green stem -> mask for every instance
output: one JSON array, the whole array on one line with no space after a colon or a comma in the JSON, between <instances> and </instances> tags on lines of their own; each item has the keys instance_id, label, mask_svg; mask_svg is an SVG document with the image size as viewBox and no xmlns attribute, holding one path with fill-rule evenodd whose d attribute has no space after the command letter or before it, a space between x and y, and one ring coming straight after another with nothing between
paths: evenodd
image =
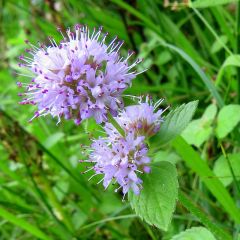
<instances>
[{"instance_id":1,"label":"green stem","mask_svg":"<svg viewBox=\"0 0 240 240\"><path fill-rule=\"evenodd\" d=\"M45 190L45 192L50 202L54 208L55 209L55 213L58 219L64 223L66 225L70 232L74 232L74 228L72 223L70 219L65 212L62 207L55 194L49 184L47 180L43 179L45 178L41 176L38 176L39 180Z\"/></svg>"},{"instance_id":2,"label":"green stem","mask_svg":"<svg viewBox=\"0 0 240 240\"><path fill-rule=\"evenodd\" d=\"M199 221L213 233L218 239L226 240L230 240L233 238L219 226L211 220L210 221L210 217L201 209L193 203L191 199L190 198L186 196L186 194L180 191L179 194L179 200L182 205L190 212L196 217L197 217Z\"/></svg>"},{"instance_id":3,"label":"green stem","mask_svg":"<svg viewBox=\"0 0 240 240\"><path fill-rule=\"evenodd\" d=\"M118 123L108 111L108 122L112 124L123 137L125 137L125 132L122 128Z\"/></svg>"},{"instance_id":4,"label":"green stem","mask_svg":"<svg viewBox=\"0 0 240 240\"><path fill-rule=\"evenodd\" d=\"M227 161L228 165L229 168L233 178L234 184L236 185L238 192L239 195L240 193L240 188L238 182L238 181L232 167L232 165L226 152L225 151L224 146L223 148L222 144L220 144L221 149L223 154Z\"/></svg>"},{"instance_id":5,"label":"green stem","mask_svg":"<svg viewBox=\"0 0 240 240\"><path fill-rule=\"evenodd\" d=\"M124 219L135 218L138 216L134 214L128 214L130 215L125 215L113 217L108 218L97 221L94 222L89 224L82 227L81 226L81 230L94 227L94 226L98 225L111 221L119 220Z\"/></svg>"},{"instance_id":6,"label":"green stem","mask_svg":"<svg viewBox=\"0 0 240 240\"><path fill-rule=\"evenodd\" d=\"M237 33L236 44L236 54L240 53L240 2L238 3L237 16L237 24L236 29L237 27L236 31ZM239 104L240 102L240 70L238 67L237 72L237 98Z\"/></svg>"},{"instance_id":7,"label":"green stem","mask_svg":"<svg viewBox=\"0 0 240 240\"><path fill-rule=\"evenodd\" d=\"M231 51L224 42L220 39L218 35L210 25L205 19L203 16L197 9L193 8L192 8L193 10L196 14L206 26L213 35L215 38L222 46L228 53L230 55L234 54Z\"/></svg>"}]
</instances>

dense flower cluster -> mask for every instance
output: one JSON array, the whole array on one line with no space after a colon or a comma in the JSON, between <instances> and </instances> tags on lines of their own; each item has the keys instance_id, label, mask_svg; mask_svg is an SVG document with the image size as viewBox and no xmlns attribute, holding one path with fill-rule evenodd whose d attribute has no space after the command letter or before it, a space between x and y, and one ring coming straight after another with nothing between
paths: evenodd
<instances>
[{"instance_id":1,"label":"dense flower cluster","mask_svg":"<svg viewBox=\"0 0 240 240\"><path fill-rule=\"evenodd\" d=\"M142 180L137 176L137 172L141 173L145 172L149 172L149 167L145 165L151 161L147 155L148 149L144 142L144 136L135 137L134 132L130 132L124 137L120 136L109 142L109 139L101 139L95 140L92 145L93 151L90 155L90 161L95 163L94 169L97 174L104 174L103 180L103 184L106 189L114 178L120 186L117 190L121 188L124 195L128 192L131 187L135 194L139 194L141 186Z\"/></svg>"},{"instance_id":2,"label":"dense flower cluster","mask_svg":"<svg viewBox=\"0 0 240 240\"><path fill-rule=\"evenodd\" d=\"M74 119L77 125L84 119L94 117L98 123L106 122L108 110L114 116L116 116L118 109L123 107L123 103L121 95L124 90L131 84L131 81L137 74L134 68L141 60L138 59L131 64L127 64L129 59L134 53L130 50L126 58L119 56L119 51L123 43L115 38L107 45L105 42L107 35L102 33L102 28L94 30L91 34L87 26L76 25L74 33L67 29L67 38L59 30L63 37L63 41L58 44L53 38L49 38L52 46L47 46L41 45L37 47L26 41L30 48L26 50L28 56L20 56L21 62L19 66L28 68L33 74L31 83L27 84L18 83L18 86L26 86L26 92L20 95L26 96L20 104L30 104L37 105L38 109L32 119L39 116L50 114L54 117L58 117L59 122L62 116L66 119Z\"/></svg>"},{"instance_id":3,"label":"dense flower cluster","mask_svg":"<svg viewBox=\"0 0 240 240\"><path fill-rule=\"evenodd\" d=\"M122 128L127 132L131 130L133 130L134 131L136 135L142 135L148 137L150 137L156 134L160 128L160 125L163 120L162 117L163 110L161 109L157 110L159 106L163 101L163 99L161 99L155 103L154 104L151 99L148 95L144 100L143 96L138 98L140 104L136 105L131 105L124 108L126 109L120 110L118 115L115 119ZM112 125L108 123L106 123L106 127L111 129Z\"/></svg>"},{"instance_id":4,"label":"dense flower cluster","mask_svg":"<svg viewBox=\"0 0 240 240\"><path fill-rule=\"evenodd\" d=\"M149 173L150 169L149 164L151 159L147 156L148 148L144 142L145 138L152 136L159 130L162 119L161 115L163 111L161 110L154 112L161 102L161 100L154 105L147 97L146 102L140 102L140 104L126 107L115 119L123 129L125 133L125 136L121 136L111 123L107 123L104 128L107 134L107 138L100 138L92 143L92 150L89 161L95 163L93 170L96 172L93 176L100 174L105 174L102 180L105 188L114 180L121 186L117 189L121 188L124 196L131 188L135 194L139 194L142 184L141 186L142 181L139 175L145 173Z\"/></svg>"}]
</instances>

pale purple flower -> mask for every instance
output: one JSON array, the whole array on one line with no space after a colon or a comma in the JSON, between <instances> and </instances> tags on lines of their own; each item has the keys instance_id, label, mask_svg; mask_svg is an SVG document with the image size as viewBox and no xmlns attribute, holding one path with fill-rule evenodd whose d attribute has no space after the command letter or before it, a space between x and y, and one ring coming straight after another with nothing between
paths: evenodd
<instances>
[{"instance_id":1,"label":"pale purple flower","mask_svg":"<svg viewBox=\"0 0 240 240\"><path fill-rule=\"evenodd\" d=\"M154 104L149 96L145 97L146 98L140 97L139 100L139 104L125 107L123 110L120 110L118 116L114 118L125 131L126 133L131 130L134 131L136 136L141 136L150 137L154 135L158 132L160 128L161 122L163 122L162 114L166 110L158 109L159 105L162 103L163 99L161 99ZM106 123L105 129L107 133L113 137L116 136L116 131L111 123Z\"/></svg>"},{"instance_id":2,"label":"pale purple flower","mask_svg":"<svg viewBox=\"0 0 240 240\"><path fill-rule=\"evenodd\" d=\"M107 111L116 116L118 109L123 107L122 92L130 85L132 80L138 73L133 69L141 60L138 59L131 64L128 63L129 58L134 54L130 50L126 58L120 56L119 51L124 41L118 41L116 36L109 44L104 43L108 34L103 34L101 28L90 33L87 26L76 25L74 33L67 29L67 37L59 30L63 37L63 41L58 44L53 38L49 38L51 45L47 46L40 44L38 48L27 41L30 48L26 50L28 56L19 56L22 61L19 66L28 68L32 74L32 81L26 84L22 83L18 83L19 87L23 86L26 87L26 92L20 95L26 96L20 104L30 104L37 105L38 109L32 119L39 116L51 115L58 118L58 123L63 116L66 119L74 119L77 125L84 119L94 117L98 123L107 121Z\"/></svg>"},{"instance_id":3,"label":"pale purple flower","mask_svg":"<svg viewBox=\"0 0 240 240\"><path fill-rule=\"evenodd\" d=\"M118 183L119 187L115 191L122 189L123 198L131 188L135 194L139 194L142 187L142 181L140 177L141 174L148 173L150 172L150 168L148 165L151 159L147 156L148 148L144 142L145 136L140 136L136 137L133 131L129 131L125 137L120 136L114 139L104 138L99 138L98 140L94 140L93 144L91 145L92 151L90 154L88 162L96 163L92 169L96 172L90 179L96 175L103 174L103 178L99 182L99 183L103 182L103 185L106 189L110 183Z\"/></svg>"}]
</instances>

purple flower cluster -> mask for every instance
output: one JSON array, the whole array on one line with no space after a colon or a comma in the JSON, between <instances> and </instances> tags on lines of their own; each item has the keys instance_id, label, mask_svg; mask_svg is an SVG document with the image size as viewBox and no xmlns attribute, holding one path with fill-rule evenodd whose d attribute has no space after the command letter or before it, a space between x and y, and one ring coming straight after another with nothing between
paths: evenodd
<instances>
[{"instance_id":1,"label":"purple flower cluster","mask_svg":"<svg viewBox=\"0 0 240 240\"><path fill-rule=\"evenodd\" d=\"M91 147L92 149L89 161L95 163L93 169L95 173L92 177L99 174L103 174L104 176L102 180L105 188L107 188L112 181L116 182L120 185L117 190L121 188L124 196L131 188L135 194L139 194L142 187L142 181L139 175L150 172L150 166L149 168L150 158L147 156L148 148L144 141L149 137L155 134L159 130L162 119L162 110L155 111L161 102L162 100L153 105L151 100L147 97L146 102L142 102L140 98L140 104L126 107L125 109L120 112L119 116L115 118L125 132L125 136L121 136L111 123L106 123L104 128L107 134L107 138L100 138L94 141Z\"/></svg>"},{"instance_id":2,"label":"purple flower cluster","mask_svg":"<svg viewBox=\"0 0 240 240\"><path fill-rule=\"evenodd\" d=\"M74 120L76 124L80 124L82 120L92 117L99 123L105 123L104 127L107 137L95 139L92 144L88 162L95 163L87 172L92 169L96 172L92 177L99 174L103 175L101 181L106 189L112 181L120 185L116 190L122 189L124 197L130 189L136 194L140 193L142 186L141 174L150 172L148 152L147 139L157 133L161 124L163 111L157 109L163 100L160 100L154 104L148 95L145 99L138 97L138 105L124 107L122 96L123 91L129 86L138 73L134 69L141 60L137 59L131 64L127 63L134 52L129 51L126 59L120 56L119 51L124 42L114 38L109 44L105 43L107 35L102 33L102 28L90 32L87 26L76 25L73 33L69 28L65 36L59 28L63 40L58 45L53 38L49 38L51 45L47 46L41 44L37 47L28 42L27 56L21 55L19 66L27 68L33 76L19 74L33 78L30 83L17 82L19 87L25 87L27 91L18 95L25 96L21 104L28 104L37 105L38 109L30 121L39 116L51 115L58 118L59 123L62 118ZM113 123L108 122L108 113L112 115L123 131L118 131Z\"/></svg>"},{"instance_id":3,"label":"purple flower cluster","mask_svg":"<svg viewBox=\"0 0 240 240\"><path fill-rule=\"evenodd\" d=\"M110 142L109 143L109 139L105 139L101 138L94 141L92 145L93 151L90 155L90 161L95 163L94 169L96 173L94 175L105 174L102 180L105 188L107 188L114 178L120 186L116 191L121 188L124 195L131 189L133 190L135 194L139 194L141 187L142 180L138 177L137 173L149 172L150 168L146 164L150 163L150 159L147 155L148 149L144 141L144 136L135 137L134 132L130 132L124 137L119 136Z\"/></svg>"},{"instance_id":4,"label":"purple flower cluster","mask_svg":"<svg viewBox=\"0 0 240 240\"><path fill-rule=\"evenodd\" d=\"M104 43L108 34L103 34L101 28L90 33L88 26L76 25L74 33L67 29L67 37L59 30L64 39L58 45L53 38L49 38L51 46L40 45L39 48L26 41L30 48L26 50L28 56L20 56L21 63L18 65L29 69L33 75L30 83L24 84L19 82L17 85L26 87L26 92L20 95L26 96L20 104L28 104L37 105L38 109L31 120L40 116L51 115L58 118L59 123L62 116L66 119L73 119L77 125L84 119L94 117L98 123L107 122L107 111L116 117L118 109L123 107L122 92L130 85L132 80L137 74L134 68L141 60L138 59L131 64L128 64L128 60L134 54L130 50L126 58L120 56L119 51L124 42L115 38L108 44Z\"/></svg>"},{"instance_id":5,"label":"purple flower cluster","mask_svg":"<svg viewBox=\"0 0 240 240\"><path fill-rule=\"evenodd\" d=\"M156 134L160 128L160 125L163 120L162 117L163 110L161 109L157 110L159 106L163 101L163 99L161 99L155 103L153 103L153 102L149 96L146 96L146 98L140 97L138 98L139 102L139 104L137 105L133 105L125 107L125 109L121 111L119 111L119 115L115 118L119 125L127 132L131 130L132 130L136 133L135 134L139 136L142 135L146 137L150 137ZM112 125L108 123L106 123L107 128L111 129Z\"/></svg>"}]
</instances>

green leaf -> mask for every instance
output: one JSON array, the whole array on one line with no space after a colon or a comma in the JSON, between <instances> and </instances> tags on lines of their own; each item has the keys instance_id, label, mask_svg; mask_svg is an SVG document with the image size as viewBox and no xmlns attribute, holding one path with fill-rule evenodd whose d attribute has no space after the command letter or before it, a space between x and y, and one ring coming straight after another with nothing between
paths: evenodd
<instances>
[{"instance_id":1,"label":"green leaf","mask_svg":"<svg viewBox=\"0 0 240 240\"><path fill-rule=\"evenodd\" d=\"M98 207L101 212L105 214L111 214L112 212L116 212L122 207L122 203L121 201L116 194L108 192L105 192L102 198L102 202L100 203ZM115 204L112 204L113 203Z\"/></svg>"},{"instance_id":2,"label":"green leaf","mask_svg":"<svg viewBox=\"0 0 240 240\"><path fill-rule=\"evenodd\" d=\"M158 151L157 154L156 152L152 158L153 163L154 162L167 161L173 164L175 164L181 160L181 159L175 152L165 151Z\"/></svg>"},{"instance_id":3,"label":"green leaf","mask_svg":"<svg viewBox=\"0 0 240 240\"><path fill-rule=\"evenodd\" d=\"M237 2L240 0L210 0L212 1L206 0L197 0L193 2L191 2L190 1L189 6L195 8L204 8L220 5L227 4L235 2Z\"/></svg>"},{"instance_id":4,"label":"green leaf","mask_svg":"<svg viewBox=\"0 0 240 240\"><path fill-rule=\"evenodd\" d=\"M45 233L35 226L29 223L23 219L20 218L14 215L2 208L0 208L0 216L4 219L8 221L25 230L30 233L34 236L40 239L46 240L50 240L50 239Z\"/></svg>"},{"instance_id":5,"label":"green leaf","mask_svg":"<svg viewBox=\"0 0 240 240\"><path fill-rule=\"evenodd\" d=\"M217 78L216 79L215 84L217 87L220 83L222 79L222 78L225 68L231 66L240 67L240 55L230 55L230 56L226 58L226 59L222 65L219 71L218 72Z\"/></svg>"},{"instance_id":6,"label":"green leaf","mask_svg":"<svg viewBox=\"0 0 240 240\"><path fill-rule=\"evenodd\" d=\"M64 137L64 133L62 132L57 132L48 137L44 143L44 145L46 148L50 148L54 146L56 144Z\"/></svg>"},{"instance_id":7,"label":"green leaf","mask_svg":"<svg viewBox=\"0 0 240 240\"><path fill-rule=\"evenodd\" d=\"M223 35L218 37L220 38L216 40L215 41L212 46L210 50L211 53L214 54L221 50L223 48L223 44L225 44L229 41L228 40L227 36Z\"/></svg>"},{"instance_id":8,"label":"green leaf","mask_svg":"<svg viewBox=\"0 0 240 240\"><path fill-rule=\"evenodd\" d=\"M240 105L231 104L222 108L219 113L217 120L217 126L216 131L217 135L219 138L223 138L233 130L236 125L240 122Z\"/></svg>"},{"instance_id":9,"label":"green leaf","mask_svg":"<svg viewBox=\"0 0 240 240\"><path fill-rule=\"evenodd\" d=\"M142 179L143 181L143 188L139 196L131 192L129 194L129 198L132 208L135 210L136 214L146 221L146 222L159 228L165 231L167 230L172 218L173 213L175 209L178 192L178 187L177 172L175 166L168 162L161 161L157 164L152 166L150 174L145 174Z\"/></svg>"},{"instance_id":10,"label":"green leaf","mask_svg":"<svg viewBox=\"0 0 240 240\"><path fill-rule=\"evenodd\" d=\"M230 169L228 163L227 159L223 156L220 156L216 161L214 165L214 169L213 170L216 175L223 184L225 186L227 186L231 184L233 180L233 177ZM229 154L228 157L229 160L233 171L238 181L240 178L240 158L239 154Z\"/></svg>"},{"instance_id":11,"label":"green leaf","mask_svg":"<svg viewBox=\"0 0 240 240\"><path fill-rule=\"evenodd\" d=\"M217 113L217 108L215 104L212 104L208 106L205 111L201 119L204 121L209 121L209 122L213 121Z\"/></svg>"},{"instance_id":12,"label":"green leaf","mask_svg":"<svg viewBox=\"0 0 240 240\"><path fill-rule=\"evenodd\" d=\"M205 228L203 227L193 227L191 228L186 230L182 232L177 235L176 235L170 240L216 240L216 239L212 234L212 233Z\"/></svg>"},{"instance_id":13,"label":"green leaf","mask_svg":"<svg viewBox=\"0 0 240 240\"><path fill-rule=\"evenodd\" d=\"M166 143L173 139L183 131L187 126L191 120L196 110L198 103L198 101L193 101L186 104L184 104L171 111L166 117L164 120L163 124L161 126L159 133L152 138L152 142L155 142L158 146Z\"/></svg>"},{"instance_id":14,"label":"green leaf","mask_svg":"<svg viewBox=\"0 0 240 240\"><path fill-rule=\"evenodd\" d=\"M212 123L217 112L217 108L216 105L212 104L211 106L210 104L201 118L196 120L193 120L182 133L182 136L189 144L194 145L197 147L199 147L209 138L211 134L213 129L212 127Z\"/></svg>"},{"instance_id":15,"label":"green leaf","mask_svg":"<svg viewBox=\"0 0 240 240\"><path fill-rule=\"evenodd\" d=\"M156 61L156 64L161 65L163 65L167 63L171 60L172 60L172 56L169 51L165 50L166 51L161 52L158 57Z\"/></svg>"},{"instance_id":16,"label":"green leaf","mask_svg":"<svg viewBox=\"0 0 240 240\"><path fill-rule=\"evenodd\" d=\"M206 163L192 147L180 136L179 136L173 141L173 145L176 150L186 163L188 167L192 170L197 173L201 180L205 183L206 187L210 190L217 200L224 208L235 222L240 223L240 210L236 207L235 203L230 195L223 185Z\"/></svg>"}]
</instances>

